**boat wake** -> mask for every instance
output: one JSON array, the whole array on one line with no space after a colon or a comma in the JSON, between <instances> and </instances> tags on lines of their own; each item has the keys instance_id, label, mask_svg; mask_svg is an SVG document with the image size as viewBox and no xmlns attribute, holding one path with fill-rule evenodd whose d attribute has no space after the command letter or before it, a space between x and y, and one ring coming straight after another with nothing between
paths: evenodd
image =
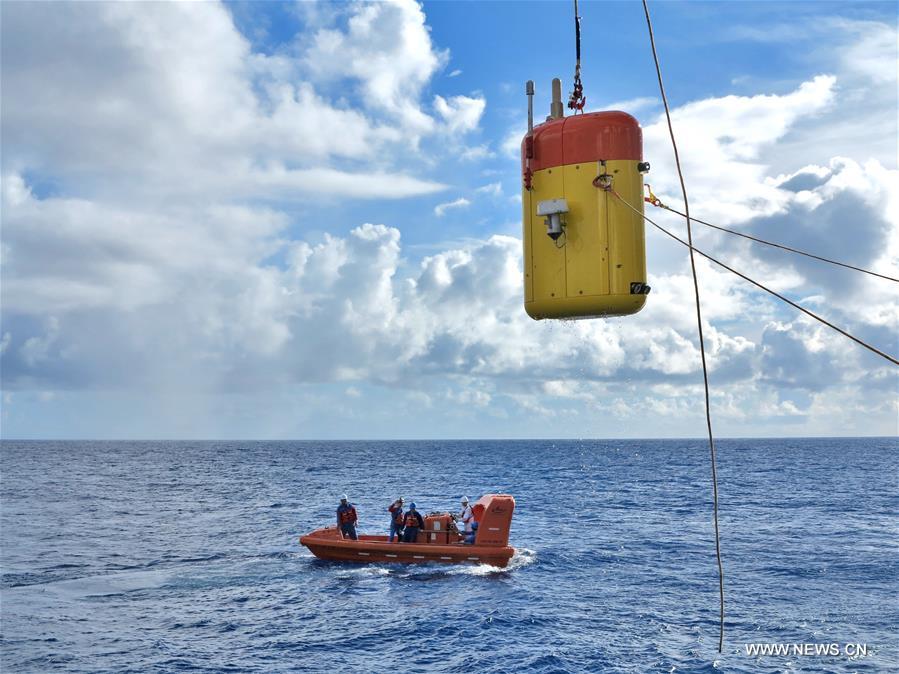
<instances>
[{"instance_id":1,"label":"boat wake","mask_svg":"<svg viewBox=\"0 0 899 674\"><path fill-rule=\"evenodd\" d=\"M535 551L527 549L517 549L515 553L505 568L500 568L487 564L469 565L457 566L447 570L447 575L461 575L486 576L504 574L521 569L528 566L536 561L537 555Z\"/></svg>"},{"instance_id":2,"label":"boat wake","mask_svg":"<svg viewBox=\"0 0 899 674\"><path fill-rule=\"evenodd\" d=\"M351 568L342 568L337 575L338 578L361 578L389 576L392 570L382 566L362 566Z\"/></svg>"},{"instance_id":3,"label":"boat wake","mask_svg":"<svg viewBox=\"0 0 899 674\"><path fill-rule=\"evenodd\" d=\"M513 570L525 567L537 561L537 551L524 548L519 548L513 556L507 568L509 570Z\"/></svg>"},{"instance_id":4,"label":"boat wake","mask_svg":"<svg viewBox=\"0 0 899 674\"><path fill-rule=\"evenodd\" d=\"M371 565L358 566L324 561L313 558L309 560L314 567L336 569L335 578L345 580L390 577L398 579L420 580L432 580L457 576L501 576L528 566L538 560L536 551L520 548L512 557L507 567L501 568L487 564L462 564L453 566L435 563L411 564Z\"/></svg>"}]
</instances>

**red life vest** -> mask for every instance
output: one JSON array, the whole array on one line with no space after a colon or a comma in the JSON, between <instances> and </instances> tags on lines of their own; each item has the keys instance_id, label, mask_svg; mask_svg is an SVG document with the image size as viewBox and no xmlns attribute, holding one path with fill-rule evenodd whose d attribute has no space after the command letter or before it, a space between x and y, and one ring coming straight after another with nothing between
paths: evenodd
<instances>
[{"instance_id":1,"label":"red life vest","mask_svg":"<svg viewBox=\"0 0 899 674\"><path fill-rule=\"evenodd\" d=\"M396 509L393 513L393 522L398 526L403 526L404 520L404 515L401 509Z\"/></svg>"},{"instance_id":2,"label":"red life vest","mask_svg":"<svg viewBox=\"0 0 899 674\"><path fill-rule=\"evenodd\" d=\"M414 528L420 528L420 515L411 512L406 514L404 521L404 526Z\"/></svg>"},{"instance_id":3,"label":"red life vest","mask_svg":"<svg viewBox=\"0 0 899 674\"><path fill-rule=\"evenodd\" d=\"M357 518L355 509L353 506L349 506L346 510L338 511L338 515L341 524L346 524L355 522Z\"/></svg>"}]
</instances>

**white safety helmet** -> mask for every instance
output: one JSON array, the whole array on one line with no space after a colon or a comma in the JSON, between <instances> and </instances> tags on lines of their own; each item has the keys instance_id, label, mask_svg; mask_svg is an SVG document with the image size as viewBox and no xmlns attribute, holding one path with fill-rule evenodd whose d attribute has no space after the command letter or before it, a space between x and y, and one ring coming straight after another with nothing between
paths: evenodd
<instances>
[{"instance_id":1,"label":"white safety helmet","mask_svg":"<svg viewBox=\"0 0 899 674\"><path fill-rule=\"evenodd\" d=\"M461 503L464 504L468 504L469 502L469 500L467 496L463 496L461 500Z\"/></svg>"},{"instance_id":2,"label":"white safety helmet","mask_svg":"<svg viewBox=\"0 0 899 674\"><path fill-rule=\"evenodd\" d=\"M347 501L348 499L348 498L347 494L342 494L340 498L341 501Z\"/></svg>"}]
</instances>

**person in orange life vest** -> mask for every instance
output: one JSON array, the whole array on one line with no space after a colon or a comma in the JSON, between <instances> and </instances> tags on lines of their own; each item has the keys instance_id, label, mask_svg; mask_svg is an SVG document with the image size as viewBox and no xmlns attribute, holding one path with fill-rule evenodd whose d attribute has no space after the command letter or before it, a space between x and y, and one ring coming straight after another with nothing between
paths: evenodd
<instances>
[{"instance_id":1,"label":"person in orange life vest","mask_svg":"<svg viewBox=\"0 0 899 674\"><path fill-rule=\"evenodd\" d=\"M403 527L404 523L404 516L403 509L404 499L401 497L388 507L388 510L391 514L391 519L389 541L393 543L395 535L398 542L402 540Z\"/></svg>"},{"instance_id":2,"label":"person in orange life vest","mask_svg":"<svg viewBox=\"0 0 899 674\"><path fill-rule=\"evenodd\" d=\"M415 502L409 504L409 509L404 518L404 525L403 542L416 542L418 535L420 529L424 527L424 521L421 515L417 512Z\"/></svg>"},{"instance_id":3,"label":"person in orange life vest","mask_svg":"<svg viewBox=\"0 0 899 674\"><path fill-rule=\"evenodd\" d=\"M337 509L337 524L344 538L349 538L353 540L357 540L357 535L355 527L358 517L354 506L348 502L347 494L341 496L340 504Z\"/></svg>"}]
</instances>

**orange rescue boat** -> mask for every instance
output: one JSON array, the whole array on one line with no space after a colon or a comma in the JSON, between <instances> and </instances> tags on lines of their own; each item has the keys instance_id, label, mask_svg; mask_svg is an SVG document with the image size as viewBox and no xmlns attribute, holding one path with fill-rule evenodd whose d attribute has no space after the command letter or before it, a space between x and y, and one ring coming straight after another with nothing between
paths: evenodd
<instances>
[{"instance_id":1,"label":"orange rescue boat","mask_svg":"<svg viewBox=\"0 0 899 674\"><path fill-rule=\"evenodd\" d=\"M345 539L335 526L318 529L300 538L300 543L321 559L362 563L423 563L428 562L486 564L504 568L516 551L508 542L515 501L511 495L489 494L481 497L472 507L474 518L478 524L474 544L465 544L449 513L433 513L425 516L425 527L420 530L416 543L389 542L387 535L359 535L357 540Z\"/></svg>"}]
</instances>

